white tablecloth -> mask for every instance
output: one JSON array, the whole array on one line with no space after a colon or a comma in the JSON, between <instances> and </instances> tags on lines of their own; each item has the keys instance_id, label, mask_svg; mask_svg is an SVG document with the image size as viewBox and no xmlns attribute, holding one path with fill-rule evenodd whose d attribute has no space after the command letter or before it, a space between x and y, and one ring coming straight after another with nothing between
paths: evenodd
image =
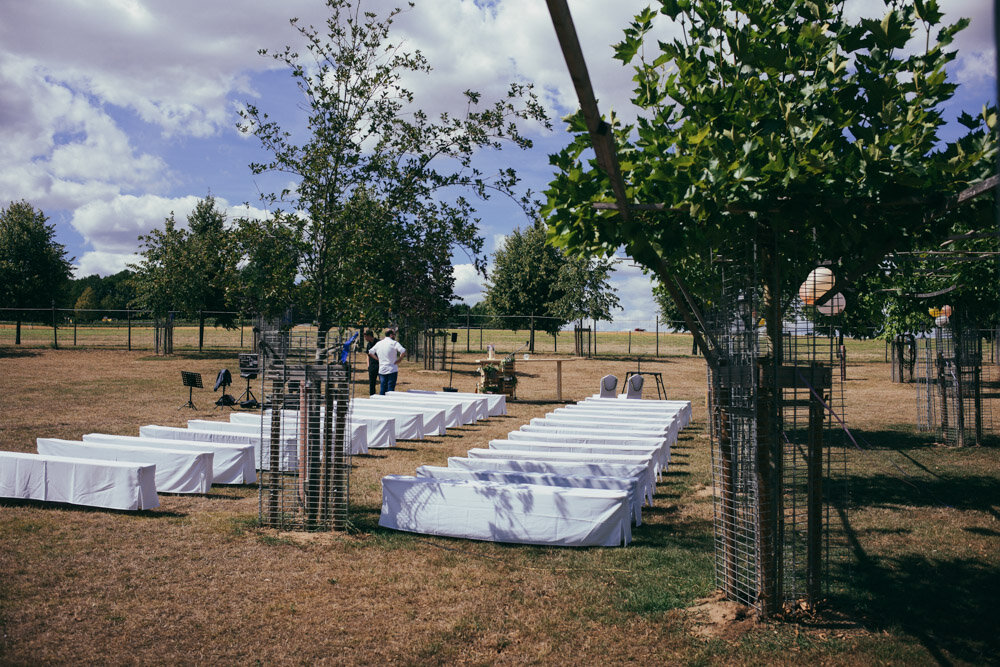
<instances>
[{"instance_id":1,"label":"white tablecloth","mask_svg":"<svg viewBox=\"0 0 1000 667\"><path fill-rule=\"evenodd\" d=\"M669 410L657 415L649 414L629 414L625 412L610 412L599 408L593 409L582 406L560 407L550 412L547 416L562 418L571 418L580 421L590 421L610 419L618 421L625 420L638 425L647 426L670 426L678 423L680 410Z\"/></svg>"},{"instance_id":2,"label":"white tablecloth","mask_svg":"<svg viewBox=\"0 0 1000 667\"><path fill-rule=\"evenodd\" d=\"M462 397L485 398L487 402L489 416L501 416L507 414L506 401L506 396L502 394L480 394L468 392L449 392L414 389L409 389L409 393L425 393L447 395L452 395Z\"/></svg>"},{"instance_id":3,"label":"white tablecloth","mask_svg":"<svg viewBox=\"0 0 1000 667\"><path fill-rule=\"evenodd\" d=\"M618 490L586 489L533 485L516 485L477 481L456 481L388 475L382 479L383 501L379 524L384 527L411 532L508 543L566 546L615 546L629 544L631 533L627 492Z\"/></svg>"},{"instance_id":4,"label":"white tablecloth","mask_svg":"<svg viewBox=\"0 0 1000 667\"><path fill-rule=\"evenodd\" d=\"M263 438L269 438L269 430L262 433L261 424L247 424L236 422L227 422L193 419L188 421L188 429L241 433L257 435ZM356 423L352 422L350 426L351 432L351 454L368 454L368 443L367 426L361 422ZM286 419L282 425L282 437L294 438L298 444L297 422L293 419Z\"/></svg>"},{"instance_id":5,"label":"white tablecloth","mask_svg":"<svg viewBox=\"0 0 1000 667\"><path fill-rule=\"evenodd\" d=\"M416 477L430 477L443 480L470 480L485 481L508 484L529 484L578 488L607 489L624 491L628 494L632 519L636 526L641 525L641 510L643 499L637 477L606 477L571 475L561 475L495 470L469 470L425 465L417 468Z\"/></svg>"},{"instance_id":6,"label":"white tablecloth","mask_svg":"<svg viewBox=\"0 0 1000 667\"><path fill-rule=\"evenodd\" d=\"M645 463L631 464L614 464L593 462L538 460L540 459L517 459L449 457L447 467L462 470L490 470L567 475L607 477L629 477L637 479L642 497L651 504L655 488L647 485L650 479L648 467Z\"/></svg>"},{"instance_id":7,"label":"white tablecloth","mask_svg":"<svg viewBox=\"0 0 1000 667\"><path fill-rule=\"evenodd\" d=\"M641 446L658 452L658 460L662 468L666 469L670 461L672 439L668 438L617 436L604 435L599 433L583 434L540 431L513 431L508 434L507 439L513 441L523 441L590 444L595 445L611 445L625 447Z\"/></svg>"},{"instance_id":8,"label":"white tablecloth","mask_svg":"<svg viewBox=\"0 0 1000 667\"><path fill-rule=\"evenodd\" d=\"M580 401L575 405L588 406L600 406L606 409L621 411L630 411L652 413L659 411L675 409L679 411L681 418L680 428L685 428L690 422L692 413L690 401L670 400L627 399L622 396L618 398L600 398L598 394Z\"/></svg>"},{"instance_id":9,"label":"white tablecloth","mask_svg":"<svg viewBox=\"0 0 1000 667\"><path fill-rule=\"evenodd\" d=\"M564 442L537 440L527 440L495 439L489 441L489 448L500 450L515 450L564 453L619 455L651 457L654 468L654 474L658 477L666 467L665 458L662 445L651 446L591 444L575 442Z\"/></svg>"},{"instance_id":10,"label":"white tablecloth","mask_svg":"<svg viewBox=\"0 0 1000 667\"><path fill-rule=\"evenodd\" d=\"M630 465L642 465L645 469L640 478L640 483L651 500L655 490L656 478L656 467L652 456L639 456L600 454L570 453L564 453L524 450L501 450L474 448L467 451L467 458L489 458L519 460L552 461L567 463L591 463L600 464L604 463Z\"/></svg>"},{"instance_id":11,"label":"white tablecloth","mask_svg":"<svg viewBox=\"0 0 1000 667\"><path fill-rule=\"evenodd\" d=\"M383 416L393 417L398 419L402 416L409 415L421 415L423 422L420 438L436 435L445 435L447 426L446 411L442 408L420 408L405 406L400 403L391 404L367 399L354 399L351 404L352 414ZM406 439L400 437L397 433L397 438Z\"/></svg>"},{"instance_id":12,"label":"white tablecloth","mask_svg":"<svg viewBox=\"0 0 1000 667\"><path fill-rule=\"evenodd\" d=\"M170 439L149 438L140 436L126 436L92 433L83 435L81 439L85 442L100 442L138 447L176 449L195 452L211 452L213 456L213 484L248 484L256 482L256 462L253 445L244 445L189 441Z\"/></svg>"},{"instance_id":13,"label":"white tablecloth","mask_svg":"<svg viewBox=\"0 0 1000 667\"><path fill-rule=\"evenodd\" d=\"M432 405L451 405L458 404L462 406L463 412L463 422L467 425L479 420L489 418L489 407L487 399L480 395L464 395L448 392L436 392L392 391L387 394L389 398L399 396L411 399L415 398L422 401L427 401Z\"/></svg>"},{"instance_id":14,"label":"white tablecloth","mask_svg":"<svg viewBox=\"0 0 1000 667\"><path fill-rule=\"evenodd\" d=\"M210 492L213 478L213 454L209 452L199 452L175 449L155 449L116 444L76 441L52 438L36 438L38 453L42 455L95 460L129 462L146 465L155 465L155 482L157 492L187 494L204 494Z\"/></svg>"},{"instance_id":15,"label":"white tablecloth","mask_svg":"<svg viewBox=\"0 0 1000 667\"><path fill-rule=\"evenodd\" d=\"M140 426L140 435L144 437L228 444L252 445L254 449L254 456L258 470L270 470L270 441L264 443L262 458L262 438L258 435L217 431L211 431L154 425ZM279 457L280 471L293 471L298 469L298 449L295 437L283 437Z\"/></svg>"},{"instance_id":16,"label":"white tablecloth","mask_svg":"<svg viewBox=\"0 0 1000 667\"><path fill-rule=\"evenodd\" d=\"M367 448L388 448L396 446L396 429L395 418L370 418L352 414L350 418L351 423L363 424L367 430ZM230 423L255 426L259 431L262 419L261 414L251 413L243 413L231 412L230 417ZM270 420L269 416L265 418L269 428Z\"/></svg>"},{"instance_id":17,"label":"white tablecloth","mask_svg":"<svg viewBox=\"0 0 1000 667\"><path fill-rule=\"evenodd\" d=\"M465 424L463 405L459 403L453 404L439 404L435 402L422 400L418 397L407 398L403 392L392 396L375 394L367 399L355 399L352 404L359 405L377 406L381 408L383 414L391 414L394 409L403 408L425 410L440 410L444 412L445 428L457 427Z\"/></svg>"},{"instance_id":18,"label":"white tablecloth","mask_svg":"<svg viewBox=\"0 0 1000 667\"><path fill-rule=\"evenodd\" d=\"M150 509L160 506L155 483L155 466L111 461L100 461L11 452L0 452L0 497L37 500L121 510L141 510Z\"/></svg>"},{"instance_id":19,"label":"white tablecloth","mask_svg":"<svg viewBox=\"0 0 1000 667\"><path fill-rule=\"evenodd\" d=\"M613 434L627 434L639 437L665 437L670 430L671 426L649 426L634 424L628 422L609 419L604 421L584 422L566 417L542 417L540 418L532 418L528 424L521 427L521 430L528 430L534 427L541 427L553 429L571 429L584 432L599 432Z\"/></svg>"}]
</instances>

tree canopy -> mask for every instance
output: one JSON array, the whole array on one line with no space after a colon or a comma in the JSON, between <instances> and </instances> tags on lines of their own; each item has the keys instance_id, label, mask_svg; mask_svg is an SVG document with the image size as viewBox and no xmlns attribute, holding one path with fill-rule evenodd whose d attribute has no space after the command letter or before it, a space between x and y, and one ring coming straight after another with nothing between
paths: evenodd
<instances>
[{"instance_id":1,"label":"tree canopy","mask_svg":"<svg viewBox=\"0 0 1000 667\"><path fill-rule=\"evenodd\" d=\"M21 200L0 208L0 302L4 307L23 308L47 307L61 296L61 291L68 285L71 274L71 259L67 258L64 246L55 241L55 230L41 210L35 209L28 201Z\"/></svg>"},{"instance_id":2,"label":"tree canopy","mask_svg":"<svg viewBox=\"0 0 1000 667\"><path fill-rule=\"evenodd\" d=\"M453 295L451 253L459 248L470 254L481 268L482 239L478 235L474 208L463 192L486 198L494 191L514 196L518 177L511 168L489 176L476 167L474 157L480 150L501 148L506 142L525 149L531 145L517 127L524 120L548 123L529 86L512 85L504 99L487 104L477 92L465 91L467 109L461 117L446 113L433 117L416 106L416 96L402 84L404 76L430 73L431 66L420 52L409 52L389 35L399 8L382 17L364 8L360 0L327 0L329 15L322 29L291 22L307 44L304 54L289 48L273 53L260 51L288 69L302 93L308 131L298 138L252 104L243 111L240 130L255 135L270 158L250 165L253 173L279 172L294 178L294 186L265 196L265 204L274 208L272 224L288 231L280 240L291 244L307 305L321 331L336 323L376 323L397 312L416 318L445 310Z\"/></svg>"},{"instance_id":3,"label":"tree canopy","mask_svg":"<svg viewBox=\"0 0 1000 667\"><path fill-rule=\"evenodd\" d=\"M967 20L943 27L935 0L891 1L883 17L848 21L843 4L813 0L743 0L736 2L662 0L637 16L616 48L616 59L634 66L636 122L633 127L608 118L618 146L628 212L617 210L609 177L588 156L589 143L581 113L570 118L574 141L550 160L559 171L549 190L545 213L554 241L575 252L609 255L621 246L675 293L678 277L701 299L709 297L694 280L683 280L719 257L735 262L746 256L748 243L756 248L745 278L779 313L788 307L805 275L822 260L830 263L842 288L879 269L888 254L939 243L956 219L946 211L951 197L993 172L995 110L963 118L969 134L949 145L941 142L942 105L953 96L955 85L947 80L946 66L956 55L947 48ZM649 34L660 19L681 28L678 39L653 42ZM924 48L903 48L917 38ZM980 228L988 217L967 221ZM982 216L987 206L965 212ZM594 202L609 202L609 208L594 208ZM848 308L857 297L848 289Z\"/></svg>"},{"instance_id":4,"label":"tree canopy","mask_svg":"<svg viewBox=\"0 0 1000 667\"><path fill-rule=\"evenodd\" d=\"M215 313L217 322L226 326L232 323L227 292L235 281L237 256L232 246L233 242L226 228L226 214L216 208L215 199L210 195L198 202L187 218L188 229L177 226L173 212L165 219L164 228L152 230L150 234L141 237L141 261L130 267L135 273L132 280L135 291L135 306L151 311L156 317L162 317L171 311L178 311L190 317L209 311Z\"/></svg>"},{"instance_id":5,"label":"tree canopy","mask_svg":"<svg viewBox=\"0 0 1000 667\"><path fill-rule=\"evenodd\" d=\"M532 322L531 314L536 317L534 324L537 328L553 333L572 320L581 318L610 319L612 310L618 307L619 301L608 280L612 267L611 262L604 260L593 261L579 257L570 258L562 251L546 242L545 225L536 224L524 230L515 228L493 255L493 267L486 284L485 308L501 328L528 329Z\"/></svg>"}]
</instances>

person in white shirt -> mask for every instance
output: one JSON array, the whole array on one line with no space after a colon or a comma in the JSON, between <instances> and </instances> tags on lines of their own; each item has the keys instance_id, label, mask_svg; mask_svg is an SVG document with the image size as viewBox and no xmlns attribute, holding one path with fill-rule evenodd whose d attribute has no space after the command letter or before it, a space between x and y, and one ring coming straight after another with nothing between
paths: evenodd
<instances>
[{"instance_id":1,"label":"person in white shirt","mask_svg":"<svg viewBox=\"0 0 1000 667\"><path fill-rule=\"evenodd\" d=\"M394 391L398 376L398 363L406 354L406 349L396 341L396 331L387 328L384 338L373 346L368 354L370 358L379 362L380 395L384 395L389 391Z\"/></svg>"}]
</instances>

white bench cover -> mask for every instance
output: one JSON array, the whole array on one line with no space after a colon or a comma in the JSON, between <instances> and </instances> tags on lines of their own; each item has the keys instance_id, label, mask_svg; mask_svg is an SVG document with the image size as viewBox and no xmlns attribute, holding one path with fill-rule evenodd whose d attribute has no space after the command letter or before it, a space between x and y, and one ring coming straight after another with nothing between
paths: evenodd
<instances>
[{"instance_id":1,"label":"white bench cover","mask_svg":"<svg viewBox=\"0 0 1000 667\"><path fill-rule=\"evenodd\" d=\"M252 445L223 444L219 443L189 441L131 436L91 433L82 435L81 440L85 442L98 442L156 449L174 449L195 452L211 452L213 456L213 484L250 484L257 481L254 450Z\"/></svg>"}]
</instances>

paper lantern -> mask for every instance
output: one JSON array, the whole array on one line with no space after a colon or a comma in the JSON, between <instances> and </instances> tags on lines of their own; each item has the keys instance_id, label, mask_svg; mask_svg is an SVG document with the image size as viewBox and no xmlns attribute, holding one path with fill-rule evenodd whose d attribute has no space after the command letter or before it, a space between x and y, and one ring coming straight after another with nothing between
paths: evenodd
<instances>
[{"instance_id":1,"label":"paper lantern","mask_svg":"<svg viewBox=\"0 0 1000 667\"><path fill-rule=\"evenodd\" d=\"M935 318L935 324L939 327L943 327L947 325L949 321L948 317L942 314Z\"/></svg>"},{"instance_id":2,"label":"paper lantern","mask_svg":"<svg viewBox=\"0 0 1000 667\"><path fill-rule=\"evenodd\" d=\"M817 310L824 315L830 316L837 315L843 312L846 306L846 300L842 293L838 293L833 296L825 303L817 305Z\"/></svg>"},{"instance_id":3,"label":"paper lantern","mask_svg":"<svg viewBox=\"0 0 1000 667\"><path fill-rule=\"evenodd\" d=\"M941 314L949 318L952 314L952 307L949 305L944 305L940 310Z\"/></svg>"},{"instance_id":4,"label":"paper lantern","mask_svg":"<svg viewBox=\"0 0 1000 667\"><path fill-rule=\"evenodd\" d=\"M835 278L833 273L829 268L823 267L818 267L809 273L805 280L799 288L799 296L806 304L811 305L819 298L826 294L835 285Z\"/></svg>"},{"instance_id":5,"label":"paper lantern","mask_svg":"<svg viewBox=\"0 0 1000 667\"><path fill-rule=\"evenodd\" d=\"M928 309L929 315L933 318L939 317L942 313L941 309L936 307L932 307Z\"/></svg>"}]
</instances>

